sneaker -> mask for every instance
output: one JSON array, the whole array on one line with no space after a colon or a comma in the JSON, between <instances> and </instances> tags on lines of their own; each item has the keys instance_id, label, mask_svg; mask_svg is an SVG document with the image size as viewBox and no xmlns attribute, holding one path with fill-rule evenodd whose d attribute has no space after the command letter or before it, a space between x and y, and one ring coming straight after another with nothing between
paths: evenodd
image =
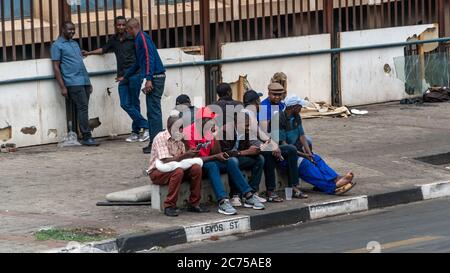
<instances>
[{"instance_id":1,"label":"sneaker","mask_svg":"<svg viewBox=\"0 0 450 273\"><path fill-rule=\"evenodd\" d=\"M233 208L233 207L228 199L224 199L223 201L219 203L219 205L218 212L225 215L232 215L237 214L237 212L235 208Z\"/></svg>"},{"instance_id":2,"label":"sneaker","mask_svg":"<svg viewBox=\"0 0 450 273\"><path fill-rule=\"evenodd\" d=\"M262 203L266 203L267 201L265 198L261 197L260 197L258 193L254 193L254 194L258 200Z\"/></svg>"},{"instance_id":3,"label":"sneaker","mask_svg":"<svg viewBox=\"0 0 450 273\"><path fill-rule=\"evenodd\" d=\"M164 209L164 213L166 216L173 217L177 217L179 212L175 209L177 208L168 207Z\"/></svg>"},{"instance_id":4,"label":"sneaker","mask_svg":"<svg viewBox=\"0 0 450 273\"><path fill-rule=\"evenodd\" d=\"M149 131L150 130L146 129L143 134L139 139L140 142L144 142L150 139Z\"/></svg>"},{"instance_id":5,"label":"sneaker","mask_svg":"<svg viewBox=\"0 0 450 273\"><path fill-rule=\"evenodd\" d=\"M188 206L187 209L188 212L202 213L206 213L209 212L209 209L205 208L201 206Z\"/></svg>"},{"instance_id":6,"label":"sneaker","mask_svg":"<svg viewBox=\"0 0 450 273\"><path fill-rule=\"evenodd\" d=\"M146 154L150 154L151 152L152 146L150 142L150 145L147 146L143 148L143 153Z\"/></svg>"},{"instance_id":7,"label":"sneaker","mask_svg":"<svg viewBox=\"0 0 450 273\"><path fill-rule=\"evenodd\" d=\"M249 198L245 198L244 201L244 207L248 208L252 208L256 210L261 210L265 208L265 207L259 200L255 194L254 194Z\"/></svg>"},{"instance_id":8,"label":"sneaker","mask_svg":"<svg viewBox=\"0 0 450 273\"><path fill-rule=\"evenodd\" d=\"M81 144L87 146L99 146L99 145L94 139L90 138L87 139L82 141Z\"/></svg>"},{"instance_id":9,"label":"sneaker","mask_svg":"<svg viewBox=\"0 0 450 273\"><path fill-rule=\"evenodd\" d=\"M242 207L241 197L240 199L239 195L233 195L233 198L231 200L231 205L234 207Z\"/></svg>"},{"instance_id":10,"label":"sneaker","mask_svg":"<svg viewBox=\"0 0 450 273\"><path fill-rule=\"evenodd\" d=\"M135 133L132 133L126 140L126 142L135 142L139 141L139 135Z\"/></svg>"}]
</instances>

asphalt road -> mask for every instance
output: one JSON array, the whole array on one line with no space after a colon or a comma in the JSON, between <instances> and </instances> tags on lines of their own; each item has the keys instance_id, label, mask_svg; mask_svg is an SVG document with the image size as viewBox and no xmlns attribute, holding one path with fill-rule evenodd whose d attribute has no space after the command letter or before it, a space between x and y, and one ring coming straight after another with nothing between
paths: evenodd
<instances>
[{"instance_id":1,"label":"asphalt road","mask_svg":"<svg viewBox=\"0 0 450 273\"><path fill-rule=\"evenodd\" d=\"M201 253L234 252L278 252L297 253L322 252L450 252L450 198L434 200L399 206L359 214L336 217L306 223L288 227L271 229L266 231L250 233L245 235L229 237L215 242L209 241L168 248L164 252L197 252Z\"/></svg>"}]
</instances>

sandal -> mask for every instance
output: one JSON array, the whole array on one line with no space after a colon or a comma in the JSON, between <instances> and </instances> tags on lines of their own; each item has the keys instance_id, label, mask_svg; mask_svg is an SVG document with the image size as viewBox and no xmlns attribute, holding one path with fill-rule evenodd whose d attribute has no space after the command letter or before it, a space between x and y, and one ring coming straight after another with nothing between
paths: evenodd
<instances>
[{"instance_id":1,"label":"sandal","mask_svg":"<svg viewBox=\"0 0 450 273\"><path fill-rule=\"evenodd\" d=\"M351 182L347 184L344 184L346 185L340 187L335 190L335 195L342 195L346 193L352 189L355 185L357 183Z\"/></svg>"},{"instance_id":2,"label":"sandal","mask_svg":"<svg viewBox=\"0 0 450 273\"><path fill-rule=\"evenodd\" d=\"M284 200L284 199L280 197L275 193L272 193L267 195L267 202L274 202L278 203L279 202L283 202Z\"/></svg>"},{"instance_id":3,"label":"sandal","mask_svg":"<svg viewBox=\"0 0 450 273\"><path fill-rule=\"evenodd\" d=\"M304 193L299 189L294 187L293 190L293 197L301 199L304 199L308 198L308 195Z\"/></svg>"}]
</instances>

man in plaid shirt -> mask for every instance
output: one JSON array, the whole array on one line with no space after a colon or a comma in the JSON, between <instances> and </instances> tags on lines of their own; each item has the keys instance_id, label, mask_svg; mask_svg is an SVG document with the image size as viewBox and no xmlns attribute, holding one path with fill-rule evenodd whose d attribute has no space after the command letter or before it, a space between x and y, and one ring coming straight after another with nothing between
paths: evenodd
<instances>
[{"instance_id":1,"label":"man in plaid shirt","mask_svg":"<svg viewBox=\"0 0 450 273\"><path fill-rule=\"evenodd\" d=\"M167 123L167 129L159 133L154 139L152 146L149 168L149 175L152 182L157 185L168 185L168 195L164 202L164 211L165 215L173 217L178 215L179 211L176 207L181 184L185 180L190 180L191 185L190 188L191 193L189 201L188 211L197 213L208 212L208 210L201 207L200 208L202 171L202 167L197 164L192 165L189 169L185 170L178 168L171 172L161 172L156 167L156 161L159 160L163 163L167 163L175 161L179 161L197 156L199 152L192 150L186 151L183 139L182 129L176 130L174 124L181 118L178 116L169 116Z\"/></svg>"}]
</instances>

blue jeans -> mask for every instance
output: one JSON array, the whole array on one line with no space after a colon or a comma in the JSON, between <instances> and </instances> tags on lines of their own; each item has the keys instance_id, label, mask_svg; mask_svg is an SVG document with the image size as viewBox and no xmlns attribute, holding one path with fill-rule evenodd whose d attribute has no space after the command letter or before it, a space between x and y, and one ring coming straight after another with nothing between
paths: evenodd
<instances>
[{"instance_id":1,"label":"blue jeans","mask_svg":"<svg viewBox=\"0 0 450 273\"><path fill-rule=\"evenodd\" d=\"M127 113L132 120L132 132L139 133L141 129L149 129L148 122L141 114L140 103L139 97L141 90L142 81L139 75L133 75L126 81L124 83L120 83L118 87L120 100L120 105L123 110Z\"/></svg>"},{"instance_id":2,"label":"blue jeans","mask_svg":"<svg viewBox=\"0 0 450 273\"><path fill-rule=\"evenodd\" d=\"M229 197L225 190L220 174L223 173L228 173L229 178L236 187L241 193L245 194L252 191L252 190L243 176L239 168L239 163L237 158L231 158L226 161L227 162L213 161L204 162L203 167L204 173L207 175L213 188L217 200L218 202Z\"/></svg>"},{"instance_id":3,"label":"blue jeans","mask_svg":"<svg viewBox=\"0 0 450 273\"><path fill-rule=\"evenodd\" d=\"M322 192L329 194L334 194L336 189L336 185L335 180L338 176L336 172L325 163L319 155L314 154L313 157L316 164L314 164L310 161L306 159L303 159L298 168L298 173L300 178L306 182L311 184L318 188Z\"/></svg>"},{"instance_id":4,"label":"blue jeans","mask_svg":"<svg viewBox=\"0 0 450 273\"><path fill-rule=\"evenodd\" d=\"M149 126L150 140L150 145L152 142L156 135L163 130L162 117L161 102L161 98L163 94L164 90L165 82L165 77L157 77L152 80L153 89L146 97L147 113L147 117Z\"/></svg>"},{"instance_id":5,"label":"blue jeans","mask_svg":"<svg viewBox=\"0 0 450 273\"><path fill-rule=\"evenodd\" d=\"M244 156L238 157L238 162L240 170L251 170L251 178L248 183L252 189L254 193L259 191L259 187L264 169L264 164L265 160L262 155L257 155L255 156ZM230 190L230 195L238 194L238 191L233 182L229 178Z\"/></svg>"}]
</instances>

